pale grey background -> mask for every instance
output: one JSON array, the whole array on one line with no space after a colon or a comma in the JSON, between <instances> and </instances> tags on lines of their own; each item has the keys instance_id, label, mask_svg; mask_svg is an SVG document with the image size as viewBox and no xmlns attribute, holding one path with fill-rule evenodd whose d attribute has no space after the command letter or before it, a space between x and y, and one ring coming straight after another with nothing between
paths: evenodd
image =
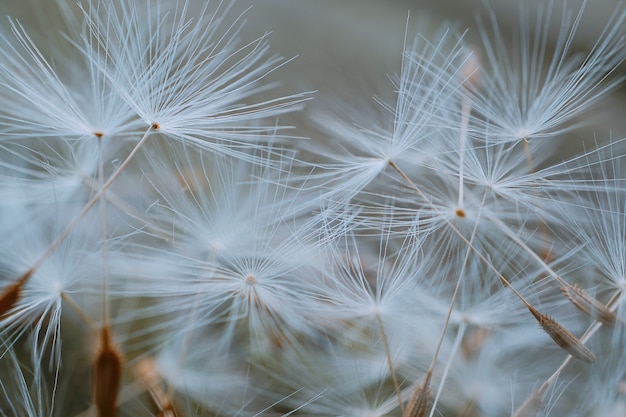
<instances>
[{"instance_id":1,"label":"pale grey background","mask_svg":"<svg viewBox=\"0 0 626 417\"><path fill-rule=\"evenodd\" d=\"M248 13L249 28L251 32L273 31L270 40L275 50L286 56L298 55L297 59L290 63L286 79L291 83L303 82L305 87L317 89L320 100L336 93L347 96L346 89L363 90L363 86L370 84L376 89L385 88L385 74L398 72L407 18L409 19L409 38L419 31L426 34L443 25L450 25L460 30L469 29L468 38L473 39L477 37L476 14L486 16L490 7L495 12L503 28L512 27L518 18L521 3L532 14L541 7L547 7L550 2L533 0L523 2L512 0L439 0L433 1L395 0L257 0L248 2L254 6ZM603 102L598 104L589 115L591 126L580 133L581 140L594 141L594 134L601 141L611 136L616 139L626 136L626 89L623 83L622 88ZM617 9L626 7L624 0L594 0L587 2L576 38L575 49L585 51L592 47ZM552 22L555 34L565 6L575 14L580 10L583 0L566 1L553 1ZM361 91L361 95L355 95L355 100L363 99L367 94ZM626 73L626 66L622 64L621 73Z\"/></svg>"}]
</instances>

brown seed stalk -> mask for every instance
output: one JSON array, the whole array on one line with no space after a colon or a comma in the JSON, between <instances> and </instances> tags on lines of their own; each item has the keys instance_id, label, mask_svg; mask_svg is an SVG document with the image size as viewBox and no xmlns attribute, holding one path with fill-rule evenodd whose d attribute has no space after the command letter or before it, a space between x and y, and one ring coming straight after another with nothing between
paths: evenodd
<instances>
[{"instance_id":1,"label":"brown seed stalk","mask_svg":"<svg viewBox=\"0 0 626 417\"><path fill-rule=\"evenodd\" d=\"M424 417L429 413L432 407L432 392L430 388L430 383L432 375L432 369L427 372L424 383L416 388L408 402L403 414L403 417Z\"/></svg>"},{"instance_id":2,"label":"brown seed stalk","mask_svg":"<svg viewBox=\"0 0 626 417\"><path fill-rule=\"evenodd\" d=\"M561 287L563 294L579 309L604 325L611 328L614 327L616 321L616 317L615 313L593 297L587 292L575 284Z\"/></svg>"},{"instance_id":3,"label":"brown seed stalk","mask_svg":"<svg viewBox=\"0 0 626 417\"><path fill-rule=\"evenodd\" d=\"M530 305L526 306L536 319L541 327L553 340L557 345L574 357L588 363L592 363L595 362L596 358L592 351L590 350L571 333L551 317L541 313Z\"/></svg>"},{"instance_id":4,"label":"brown seed stalk","mask_svg":"<svg viewBox=\"0 0 626 417\"><path fill-rule=\"evenodd\" d=\"M539 389L534 391L533 392L516 411L512 417L537 417L539 413L543 407L543 390Z\"/></svg>"},{"instance_id":5,"label":"brown seed stalk","mask_svg":"<svg viewBox=\"0 0 626 417\"><path fill-rule=\"evenodd\" d=\"M24 274L17 280L2 291L2 295L0 297L0 318L8 314L11 309L15 306L21 297L22 293L22 289L28 280L32 275L34 271L31 269Z\"/></svg>"},{"instance_id":6,"label":"brown seed stalk","mask_svg":"<svg viewBox=\"0 0 626 417\"><path fill-rule=\"evenodd\" d=\"M97 417L117 417L117 399L121 383L122 369L122 356L118 349L114 344L112 340L109 327L105 326L102 330L101 337L101 344L94 363L93 399L97 412Z\"/></svg>"}]
</instances>

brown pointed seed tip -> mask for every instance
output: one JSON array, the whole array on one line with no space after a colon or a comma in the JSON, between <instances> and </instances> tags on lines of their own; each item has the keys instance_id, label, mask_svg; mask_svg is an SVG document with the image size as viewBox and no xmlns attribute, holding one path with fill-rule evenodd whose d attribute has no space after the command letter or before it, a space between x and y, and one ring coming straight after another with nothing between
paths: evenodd
<instances>
[{"instance_id":1,"label":"brown pointed seed tip","mask_svg":"<svg viewBox=\"0 0 626 417\"><path fill-rule=\"evenodd\" d=\"M98 351L94 362L93 399L97 412L97 417L117 417L117 399L121 383L122 367L122 358L121 354L111 339L110 329L106 326L102 329L101 338L101 345Z\"/></svg>"},{"instance_id":2,"label":"brown pointed seed tip","mask_svg":"<svg viewBox=\"0 0 626 417\"><path fill-rule=\"evenodd\" d=\"M23 287L35 271L29 270L14 282L3 290L0 296L0 318L6 315L17 303L21 297Z\"/></svg>"},{"instance_id":3,"label":"brown pointed seed tip","mask_svg":"<svg viewBox=\"0 0 626 417\"><path fill-rule=\"evenodd\" d=\"M591 317L600 322L604 325L611 328L614 327L616 321L616 317L615 313L593 297L587 292L575 284L561 287L563 294L579 309Z\"/></svg>"},{"instance_id":4,"label":"brown pointed seed tip","mask_svg":"<svg viewBox=\"0 0 626 417\"><path fill-rule=\"evenodd\" d=\"M531 312L535 311L538 315L533 314L537 320L540 326L552 339L557 345L574 357L588 363L594 363L596 358L592 351L590 350L571 333L551 317L540 313L531 307Z\"/></svg>"},{"instance_id":5,"label":"brown pointed seed tip","mask_svg":"<svg viewBox=\"0 0 626 417\"><path fill-rule=\"evenodd\" d=\"M21 290L23 284L18 281L12 284L5 289L0 297L0 317L4 317L15 305L21 297Z\"/></svg>"},{"instance_id":6,"label":"brown pointed seed tip","mask_svg":"<svg viewBox=\"0 0 626 417\"><path fill-rule=\"evenodd\" d=\"M423 417L429 414L432 407L432 392L430 389L430 382L432 374L432 370L429 370L426 376L424 383L416 388L408 402L404 412L403 417Z\"/></svg>"}]
</instances>

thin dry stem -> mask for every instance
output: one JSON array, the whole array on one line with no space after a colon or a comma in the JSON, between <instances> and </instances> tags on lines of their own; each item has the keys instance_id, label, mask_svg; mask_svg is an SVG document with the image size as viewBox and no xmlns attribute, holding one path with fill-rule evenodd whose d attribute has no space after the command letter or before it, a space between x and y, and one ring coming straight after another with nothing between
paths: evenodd
<instances>
[{"instance_id":1,"label":"thin dry stem","mask_svg":"<svg viewBox=\"0 0 626 417\"><path fill-rule=\"evenodd\" d=\"M516 411L513 415L513 417L536 417L543 407L543 400L544 386L539 389L534 391L524 402Z\"/></svg>"},{"instance_id":2,"label":"thin dry stem","mask_svg":"<svg viewBox=\"0 0 626 417\"><path fill-rule=\"evenodd\" d=\"M103 305L102 303L103 313L104 327L108 327L109 317L108 289L109 285L109 266L108 235L106 200L106 190L103 189L104 180L103 151L102 142L99 137L98 142L99 146L98 169L98 182L102 191L102 197L100 201L101 227L102 239L102 251L103 287L104 289L102 293Z\"/></svg>"},{"instance_id":3,"label":"thin dry stem","mask_svg":"<svg viewBox=\"0 0 626 417\"><path fill-rule=\"evenodd\" d=\"M401 414L404 414L404 408L401 396L401 392L400 388L393 364L391 353L388 341L382 320L378 314L376 314L376 319L379 330L383 343L385 351L385 355L394 387L398 398Z\"/></svg>"},{"instance_id":4,"label":"thin dry stem","mask_svg":"<svg viewBox=\"0 0 626 417\"><path fill-rule=\"evenodd\" d=\"M104 196L106 191L110 188L114 181L118 178L153 132L158 130L159 126L155 123L145 132L143 136L123 161L102 186L99 191L95 193L89 201L85 204L83 208L66 227L50 244L46 250L36 261L26 274L30 274L26 279L41 267L45 261L49 258L69 235L72 231L91 209Z\"/></svg>"},{"instance_id":5,"label":"thin dry stem","mask_svg":"<svg viewBox=\"0 0 626 417\"><path fill-rule=\"evenodd\" d=\"M127 216L142 223L144 228L165 241L170 242L172 237L170 231L160 228L157 224L147 221L145 217L129 204L109 189L108 192L101 197L110 203ZM94 192L98 192L102 186L102 184L100 184L92 178L86 177L82 179L83 183L89 187Z\"/></svg>"},{"instance_id":6,"label":"thin dry stem","mask_svg":"<svg viewBox=\"0 0 626 417\"><path fill-rule=\"evenodd\" d=\"M95 331L95 326L92 320L74 300L71 295L65 292L61 292L61 298L78 316L88 327L91 331Z\"/></svg>"},{"instance_id":7,"label":"thin dry stem","mask_svg":"<svg viewBox=\"0 0 626 417\"><path fill-rule=\"evenodd\" d=\"M614 327L616 320L616 315L603 304L594 298L588 293L577 285L572 285L564 286L560 288L564 294L576 307L604 325L611 328Z\"/></svg>"},{"instance_id":8,"label":"thin dry stem","mask_svg":"<svg viewBox=\"0 0 626 417\"><path fill-rule=\"evenodd\" d=\"M523 138L522 141L526 157L529 173L533 174L536 171L535 166L533 161L528 138ZM545 249L542 251L541 256L545 262L546 266L554 257L549 245L546 245ZM547 239L549 238L549 229L546 223L542 221L539 226L540 230L540 234Z\"/></svg>"}]
</instances>

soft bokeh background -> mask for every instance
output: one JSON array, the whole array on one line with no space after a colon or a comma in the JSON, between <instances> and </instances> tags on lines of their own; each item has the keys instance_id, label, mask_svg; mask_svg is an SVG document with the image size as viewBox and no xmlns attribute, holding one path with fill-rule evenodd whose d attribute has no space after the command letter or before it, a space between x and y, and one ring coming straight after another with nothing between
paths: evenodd
<instances>
[{"instance_id":1,"label":"soft bokeh background","mask_svg":"<svg viewBox=\"0 0 626 417\"><path fill-rule=\"evenodd\" d=\"M505 32L519 21L520 5L532 14L552 3L544 0L517 1L513 0L498 0L489 2L482 0L447 0L427 1L405 0L290 0L247 0L254 8L248 12L249 30L258 34L266 30L272 31L270 40L275 50L288 57L299 55L282 73L286 82L317 90L318 101L338 95L345 99L363 100L387 88L386 75L398 72L405 31L408 19L408 37L412 38L418 32L426 35L445 25L452 27L461 32L468 28L467 36L470 40L478 37L476 22L478 14L485 18L492 9ZM626 137L626 84L621 89L594 107L588 116L589 126L580 132L574 142ZM624 0L595 0L586 4L582 20L575 40L574 49L586 52L593 46L617 8L626 6ZM551 33L556 36L564 8L575 15L584 4L581 0L567 1L553 1ZM622 64L621 72L626 74L626 66ZM573 148L580 149L576 143Z\"/></svg>"},{"instance_id":2,"label":"soft bokeh background","mask_svg":"<svg viewBox=\"0 0 626 417\"><path fill-rule=\"evenodd\" d=\"M287 58L296 57L293 61L276 73L273 78L283 83L286 92L316 90L316 100L321 103L338 98L349 101L367 100L389 88L386 75L398 72L407 22L409 39L419 33L428 34L445 25L461 32L468 29L467 39L477 38L476 19L478 15L487 16L489 10L493 10L505 32L518 21L520 6L533 13L552 4L552 33L556 35L564 7L575 15L584 4L585 10L575 41L574 48L583 51L589 50L600 35L617 8L626 6L625 0L569 0L530 0L522 2L514 0L250 0L235 0L231 12L233 19L242 13L247 21L243 35L248 41L269 31L269 39L274 52ZM590 126L578 135L581 140L604 140L609 137L617 138L626 137L626 83L622 88L593 109L588 118ZM22 1L0 0L0 14L14 16L26 25L45 30L55 27L55 0L28 0ZM200 6L206 0L190 0ZM309 134L305 126L301 126L302 133ZM621 72L626 74L626 65L622 65Z\"/></svg>"}]
</instances>

